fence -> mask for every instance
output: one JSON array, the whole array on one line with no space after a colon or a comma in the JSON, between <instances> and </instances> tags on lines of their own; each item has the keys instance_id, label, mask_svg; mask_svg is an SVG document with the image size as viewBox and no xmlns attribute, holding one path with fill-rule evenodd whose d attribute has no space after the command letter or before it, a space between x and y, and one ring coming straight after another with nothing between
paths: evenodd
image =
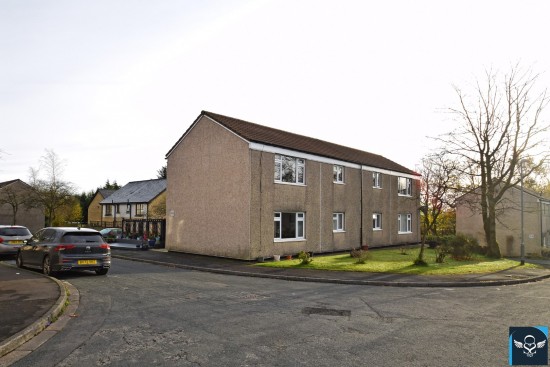
<instances>
[{"instance_id":1,"label":"fence","mask_svg":"<svg viewBox=\"0 0 550 367\"><path fill-rule=\"evenodd\" d=\"M98 229L107 228L121 228L123 231L123 238L136 239L156 239L155 247L164 247L165 243L166 229L166 219L123 219L120 221L90 221L87 225L87 227Z\"/></svg>"}]
</instances>

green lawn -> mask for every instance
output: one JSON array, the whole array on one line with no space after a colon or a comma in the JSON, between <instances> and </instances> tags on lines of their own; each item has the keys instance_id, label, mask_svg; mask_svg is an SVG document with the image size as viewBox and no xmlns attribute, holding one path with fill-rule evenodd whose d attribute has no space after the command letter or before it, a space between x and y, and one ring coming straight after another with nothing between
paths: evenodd
<instances>
[{"instance_id":1,"label":"green lawn","mask_svg":"<svg viewBox=\"0 0 550 367\"><path fill-rule=\"evenodd\" d=\"M287 260L259 263L254 266L260 266L282 268L296 268L338 271L354 271L427 275L451 275L475 273L486 273L495 272L521 266L518 261L506 259L491 259L477 254L474 259L469 261L456 261L449 257L445 258L445 262L440 264L435 262L435 255L434 250L425 247L424 258L429 266L413 266L413 262L418 256L419 248L406 249L404 252L400 249L379 249L369 250L370 257L365 264L357 264L356 259L351 257L348 253L343 254L314 256L313 261L307 265L301 265L298 259ZM533 264L524 264L525 268L539 268Z\"/></svg>"}]
</instances>

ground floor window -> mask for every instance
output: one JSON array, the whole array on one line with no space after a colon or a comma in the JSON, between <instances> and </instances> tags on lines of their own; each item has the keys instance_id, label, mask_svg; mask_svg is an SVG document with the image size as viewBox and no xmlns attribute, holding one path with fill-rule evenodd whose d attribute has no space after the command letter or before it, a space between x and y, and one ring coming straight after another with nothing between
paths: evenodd
<instances>
[{"instance_id":1,"label":"ground floor window","mask_svg":"<svg viewBox=\"0 0 550 367\"><path fill-rule=\"evenodd\" d=\"M411 233L412 231L412 216L409 212L408 214L398 214L398 229L399 233Z\"/></svg>"},{"instance_id":2,"label":"ground floor window","mask_svg":"<svg viewBox=\"0 0 550 367\"><path fill-rule=\"evenodd\" d=\"M337 232L338 231L344 231L344 213L333 213L333 231Z\"/></svg>"},{"instance_id":3,"label":"ground floor window","mask_svg":"<svg viewBox=\"0 0 550 367\"><path fill-rule=\"evenodd\" d=\"M292 213L276 212L274 214L274 239L303 239L305 231L305 213L301 212Z\"/></svg>"},{"instance_id":4,"label":"ground floor window","mask_svg":"<svg viewBox=\"0 0 550 367\"><path fill-rule=\"evenodd\" d=\"M344 219L345 217L344 213L332 213L332 230L335 232L343 232L345 229L344 224L345 220Z\"/></svg>"},{"instance_id":5,"label":"ground floor window","mask_svg":"<svg viewBox=\"0 0 550 367\"><path fill-rule=\"evenodd\" d=\"M380 213L373 213L373 230L381 230L382 228L382 214Z\"/></svg>"},{"instance_id":6,"label":"ground floor window","mask_svg":"<svg viewBox=\"0 0 550 367\"><path fill-rule=\"evenodd\" d=\"M136 204L136 216L144 216L146 211L146 205L144 204Z\"/></svg>"}]
</instances>

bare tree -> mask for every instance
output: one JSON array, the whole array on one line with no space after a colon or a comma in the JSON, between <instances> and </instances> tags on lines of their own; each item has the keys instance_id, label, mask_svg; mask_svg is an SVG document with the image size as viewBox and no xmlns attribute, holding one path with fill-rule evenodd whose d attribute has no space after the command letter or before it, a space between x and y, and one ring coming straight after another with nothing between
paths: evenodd
<instances>
[{"instance_id":1,"label":"bare tree","mask_svg":"<svg viewBox=\"0 0 550 367\"><path fill-rule=\"evenodd\" d=\"M539 77L530 71L523 72L517 65L507 75L501 76L491 71L486 71L483 83L477 82L474 88L474 95L469 95L455 87L460 107L449 109L455 116L459 126L456 130L438 138L444 145L444 150L463 166L462 172L467 179L470 193L475 195L480 206L489 257L501 257L496 238L496 221L497 205L502 199L507 190L519 183L519 162L525 159L533 163L523 170L525 176L541 167L550 155L548 148L548 126L542 122L541 115L548 102L546 89L540 92L535 89Z\"/></svg>"},{"instance_id":2,"label":"bare tree","mask_svg":"<svg viewBox=\"0 0 550 367\"><path fill-rule=\"evenodd\" d=\"M46 219L46 223L49 227L55 221L56 211L70 202L74 194L74 189L72 184L62 179L64 163L53 150L46 149L45 155L41 157L40 165L39 169L30 168L30 184L33 193L32 198L34 202L41 205L45 208ZM45 179L40 178L40 169L45 172Z\"/></svg>"},{"instance_id":3,"label":"bare tree","mask_svg":"<svg viewBox=\"0 0 550 367\"><path fill-rule=\"evenodd\" d=\"M28 199L30 195L29 190L22 188L21 187L17 188L12 185L8 185L0 190L0 205L4 205L7 204L11 209L12 213L12 217L11 224L13 225L17 224L16 222L18 213L21 208L28 205Z\"/></svg>"},{"instance_id":4,"label":"bare tree","mask_svg":"<svg viewBox=\"0 0 550 367\"><path fill-rule=\"evenodd\" d=\"M420 198L420 210L422 214L422 226L421 245L419 255L415 263L420 264L425 264L423 257L426 240L426 236L431 233L437 235L437 228L440 221L440 215L447 209L454 206L455 194L455 189L458 183L458 167L456 162L448 158L443 154L431 154L422 159L422 165L419 172L422 176Z\"/></svg>"}]
</instances>

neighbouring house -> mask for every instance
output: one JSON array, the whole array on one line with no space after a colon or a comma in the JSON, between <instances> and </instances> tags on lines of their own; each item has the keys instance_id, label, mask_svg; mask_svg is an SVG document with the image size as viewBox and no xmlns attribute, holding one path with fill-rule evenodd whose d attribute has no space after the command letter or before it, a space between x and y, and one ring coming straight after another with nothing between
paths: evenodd
<instances>
[{"instance_id":1,"label":"neighbouring house","mask_svg":"<svg viewBox=\"0 0 550 367\"><path fill-rule=\"evenodd\" d=\"M542 247L550 247L550 198L546 198L529 189L523 188L523 241L526 255L531 254L540 255ZM521 215L522 211L521 198L522 191L520 187L511 187L506 193L497 208L496 235L500 251L503 256L521 256ZM473 236L483 245L487 244L481 214L481 207L479 203L479 195L473 194L464 195L458 199L456 210L456 232Z\"/></svg>"},{"instance_id":2,"label":"neighbouring house","mask_svg":"<svg viewBox=\"0 0 550 367\"><path fill-rule=\"evenodd\" d=\"M117 190L110 189L98 189L94 195L88 207L88 225L94 227L104 227L101 223L103 218L103 209L100 203L105 199L109 197L109 196Z\"/></svg>"},{"instance_id":3,"label":"neighbouring house","mask_svg":"<svg viewBox=\"0 0 550 367\"><path fill-rule=\"evenodd\" d=\"M249 260L277 255L295 254L301 251L320 253L341 251L366 246L403 245L420 242L419 205L418 194L420 175L382 156L205 111L202 112L167 154L167 250Z\"/></svg>"},{"instance_id":4,"label":"neighbouring house","mask_svg":"<svg viewBox=\"0 0 550 367\"><path fill-rule=\"evenodd\" d=\"M101 220L106 226L115 227L120 227L120 224L123 219L164 219L166 215L165 207L166 199L166 179L151 179L153 180L136 181L130 182L112 193L100 202L101 208Z\"/></svg>"},{"instance_id":5,"label":"neighbouring house","mask_svg":"<svg viewBox=\"0 0 550 367\"><path fill-rule=\"evenodd\" d=\"M7 225L21 225L26 227L33 233L45 226L45 217L43 208L28 201L31 196L31 187L26 183L19 179L12 180L0 183L0 224Z\"/></svg>"},{"instance_id":6,"label":"neighbouring house","mask_svg":"<svg viewBox=\"0 0 550 367\"><path fill-rule=\"evenodd\" d=\"M101 221L104 227L117 227L122 228L124 237L147 238L158 237L160 242L164 243L165 224L166 212L166 187L167 183L166 179L151 179L153 180L136 181L130 182L114 192L100 202L102 209L102 216Z\"/></svg>"}]
</instances>

